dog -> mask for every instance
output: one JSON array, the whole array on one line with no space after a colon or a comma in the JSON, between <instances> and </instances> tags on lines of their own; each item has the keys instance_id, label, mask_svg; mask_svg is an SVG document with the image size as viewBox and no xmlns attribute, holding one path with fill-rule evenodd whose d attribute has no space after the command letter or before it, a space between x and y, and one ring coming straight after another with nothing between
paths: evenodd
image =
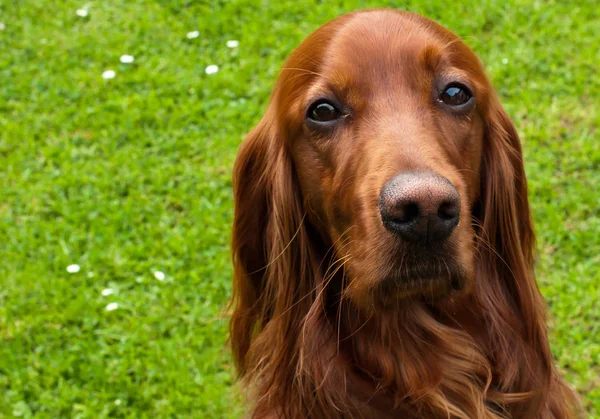
<instances>
[{"instance_id":1,"label":"dog","mask_svg":"<svg viewBox=\"0 0 600 419\"><path fill-rule=\"evenodd\" d=\"M233 244L234 276L230 338L236 366L249 391L253 418L570 418L579 415L578 399L556 370L548 341L544 302L536 283L533 266L534 236L520 142L516 129L503 108L478 58L456 35L431 20L409 12L379 9L349 13L324 25L306 39L284 63L264 117L243 142L235 162Z\"/></svg>"}]
</instances>

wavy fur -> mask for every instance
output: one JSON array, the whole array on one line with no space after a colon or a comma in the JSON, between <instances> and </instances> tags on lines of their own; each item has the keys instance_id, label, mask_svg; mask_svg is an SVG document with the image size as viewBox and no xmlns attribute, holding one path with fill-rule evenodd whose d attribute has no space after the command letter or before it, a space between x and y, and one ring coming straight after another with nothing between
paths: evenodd
<instances>
[{"instance_id":1,"label":"wavy fur","mask_svg":"<svg viewBox=\"0 0 600 419\"><path fill-rule=\"evenodd\" d=\"M345 292L355 279L346 268L353 255L342 251L352 244L351 226L337 238L331 237L311 215L310 201L304 196L292 151L293 126L280 109L292 88L300 88L319 68L307 64L321 60L302 49L283 67L303 69L290 75L283 71L264 119L248 136L238 154L234 172L235 210L233 233L234 282L230 330L234 359L242 379L250 386L253 418L519 418L570 418L578 416L578 401L556 371L548 342L544 302L536 284L533 266L534 238L520 144L516 130L491 90L480 108L483 130L479 196L472 204L473 244L475 279L471 290L439 304L419 298L400 299L394 309L380 310L374 304L367 310L357 307ZM335 27L317 35L327 40L334 39ZM359 13L341 19L356 19Z\"/></svg>"}]
</instances>

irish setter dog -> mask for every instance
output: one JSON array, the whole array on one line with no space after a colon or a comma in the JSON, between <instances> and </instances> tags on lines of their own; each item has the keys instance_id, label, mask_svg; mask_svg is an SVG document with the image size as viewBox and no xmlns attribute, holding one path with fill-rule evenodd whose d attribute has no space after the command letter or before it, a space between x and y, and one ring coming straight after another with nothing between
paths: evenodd
<instances>
[{"instance_id":1,"label":"irish setter dog","mask_svg":"<svg viewBox=\"0 0 600 419\"><path fill-rule=\"evenodd\" d=\"M304 41L284 64L265 115L241 145L234 170L235 216L233 230L234 281L230 333L236 367L249 388L253 418L569 418L578 416L577 399L555 369L545 324L545 305L536 283L533 266L534 238L519 138L474 53L453 33L420 15L392 10L369 10L347 14L324 25Z\"/></svg>"}]
</instances>

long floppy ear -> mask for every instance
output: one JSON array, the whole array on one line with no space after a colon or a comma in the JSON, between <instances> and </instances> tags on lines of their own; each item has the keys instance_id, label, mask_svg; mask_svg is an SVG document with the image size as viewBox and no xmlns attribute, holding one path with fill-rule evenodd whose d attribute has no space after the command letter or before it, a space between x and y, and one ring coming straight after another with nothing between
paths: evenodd
<instances>
[{"instance_id":1,"label":"long floppy ear","mask_svg":"<svg viewBox=\"0 0 600 419\"><path fill-rule=\"evenodd\" d=\"M527 323L522 325L527 337L533 339L539 322L544 325L544 304L536 283L533 268L533 260L535 239L528 198L526 177L523 162L521 145L516 129L497 99L492 96L486 119L482 172L480 220L483 228L482 239L490 245L487 249L494 262L490 265L488 260L481 260L486 266L480 267L500 273L501 283L506 286L507 295L514 311L522 316L519 323L524 319L528 319Z\"/></svg>"},{"instance_id":2,"label":"long floppy ear","mask_svg":"<svg viewBox=\"0 0 600 419\"><path fill-rule=\"evenodd\" d=\"M490 337L489 345L493 355L499 390L507 396L503 401L508 403L528 400L524 403L518 403L511 411L514 417L538 417L539 412L543 412L542 417L571 417L569 405L574 406L576 402L571 392L558 378L548 341L545 313L546 306L536 283L534 271L534 253L535 239L528 199L526 177L523 162L521 145L516 129L493 93L489 106L485 111L485 132L480 207L475 215L481 224L479 235L476 291L487 318Z\"/></svg>"},{"instance_id":3,"label":"long floppy ear","mask_svg":"<svg viewBox=\"0 0 600 419\"><path fill-rule=\"evenodd\" d=\"M266 356L270 353L293 353L291 349L278 346L288 344L296 339L282 339L297 332L301 319L296 315L303 305L310 304L307 297L314 285L315 259L304 223L305 214L291 158L276 118L275 107L272 103L262 120L249 134L239 150L235 165L233 182L235 207L232 245L234 265L233 297L232 302L233 311L230 323L230 336L234 358L239 372L243 377L256 363L253 359ZM270 334L261 334L262 340L255 338L268 324ZM268 341L270 335L275 341Z\"/></svg>"}]
</instances>

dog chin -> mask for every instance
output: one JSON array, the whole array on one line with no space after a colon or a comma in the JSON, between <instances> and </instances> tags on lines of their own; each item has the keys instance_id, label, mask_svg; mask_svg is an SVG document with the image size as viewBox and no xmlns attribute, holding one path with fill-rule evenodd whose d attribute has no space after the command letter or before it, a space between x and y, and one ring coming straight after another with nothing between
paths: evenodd
<instances>
[{"instance_id":1,"label":"dog chin","mask_svg":"<svg viewBox=\"0 0 600 419\"><path fill-rule=\"evenodd\" d=\"M464 291L468 288L468 276L462 272L452 272L444 275L398 276L393 276L387 277L380 281L373 291L372 295L375 304L383 307L396 306L402 303L402 300L415 299L420 299L430 302L436 302L443 301L456 295Z\"/></svg>"}]
</instances>

